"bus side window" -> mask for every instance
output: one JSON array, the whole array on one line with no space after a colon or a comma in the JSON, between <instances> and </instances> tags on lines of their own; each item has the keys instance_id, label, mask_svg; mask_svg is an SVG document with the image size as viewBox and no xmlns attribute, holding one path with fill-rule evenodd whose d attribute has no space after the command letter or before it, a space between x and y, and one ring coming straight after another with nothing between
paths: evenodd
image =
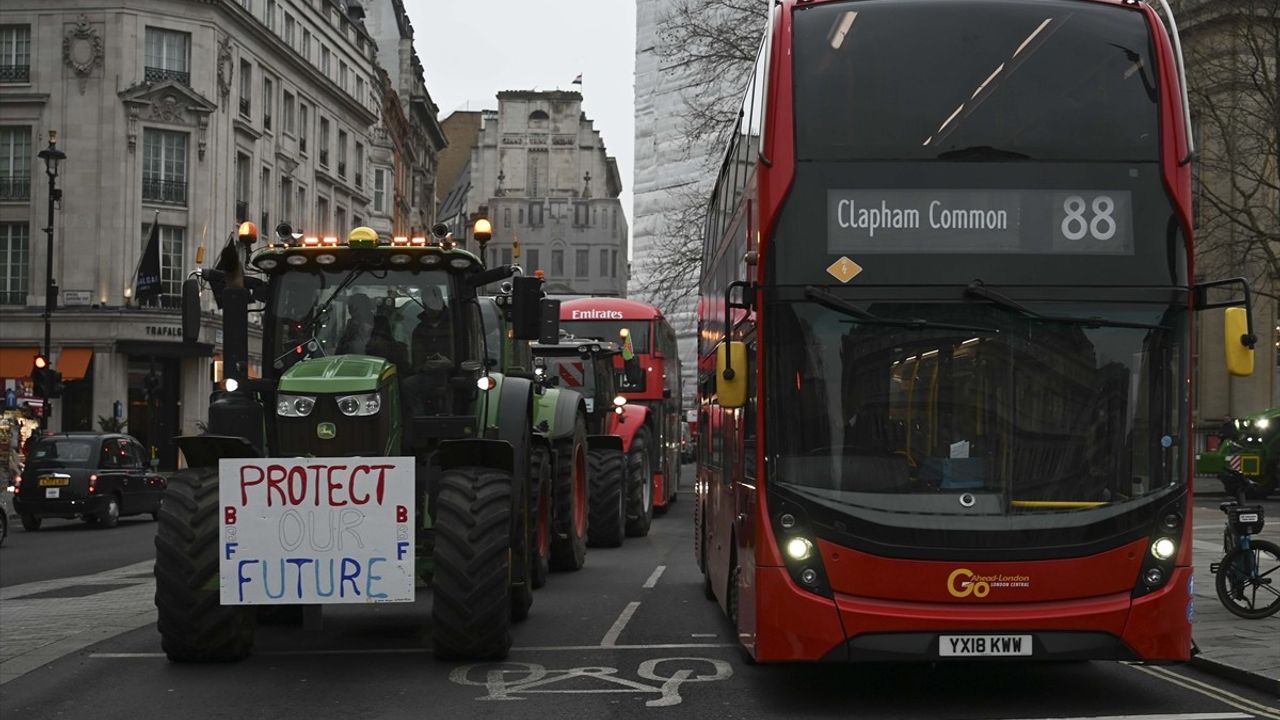
<instances>
[{"instance_id":1,"label":"bus side window","mask_svg":"<svg viewBox=\"0 0 1280 720\"><path fill-rule=\"evenodd\" d=\"M756 365L757 342L753 339L748 341L747 350L747 402L742 410L743 436L743 473L745 477L753 479L756 477L756 447L757 441L756 424L756 415L757 401L755 363Z\"/></svg>"}]
</instances>

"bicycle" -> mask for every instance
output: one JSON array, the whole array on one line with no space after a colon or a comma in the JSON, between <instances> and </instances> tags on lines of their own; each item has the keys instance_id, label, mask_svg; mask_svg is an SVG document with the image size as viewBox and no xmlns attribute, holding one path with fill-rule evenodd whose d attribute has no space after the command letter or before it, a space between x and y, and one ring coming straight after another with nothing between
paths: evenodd
<instances>
[{"instance_id":1,"label":"bicycle","mask_svg":"<svg viewBox=\"0 0 1280 720\"><path fill-rule=\"evenodd\" d=\"M1270 541L1251 538L1259 533L1264 525L1264 508L1260 505L1244 505L1245 489L1254 482L1239 472L1229 470L1223 478L1224 486L1236 496L1235 500L1223 502L1219 507L1227 515L1227 526L1224 532L1224 556L1221 562L1210 564L1210 572L1215 575L1215 587L1219 599L1227 610L1239 617L1247 619L1263 619L1280 611L1280 547Z\"/></svg>"}]
</instances>

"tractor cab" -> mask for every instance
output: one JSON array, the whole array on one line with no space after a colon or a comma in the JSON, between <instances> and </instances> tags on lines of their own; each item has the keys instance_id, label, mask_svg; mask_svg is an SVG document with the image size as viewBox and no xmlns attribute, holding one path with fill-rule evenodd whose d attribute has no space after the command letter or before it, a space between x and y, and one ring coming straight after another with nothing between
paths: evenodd
<instances>
[{"instance_id":1,"label":"tractor cab","mask_svg":"<svg viewBox=\"0 0 1280 720\"><path fill-rule=\"evenodd\" d=\"M536 343L531 346L535 379L545 387L557 387L575 390L583 396L586 407L589 431L593 433L608 433L611 425L610 414L618 414L627 401L618 393L619 374L614 368L613 357L621 352L621 348L615 343L575 338L571 335L562 334L558 343Z\"/></svg>"}]
</instances>

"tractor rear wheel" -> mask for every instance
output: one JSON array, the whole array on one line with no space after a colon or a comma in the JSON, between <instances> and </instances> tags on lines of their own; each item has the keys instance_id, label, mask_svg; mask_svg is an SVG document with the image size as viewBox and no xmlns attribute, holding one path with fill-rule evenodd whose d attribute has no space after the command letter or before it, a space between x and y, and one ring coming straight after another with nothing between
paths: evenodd
<instances>
[{"instance_id":1,"label":"tractor rear wheel","mask_svg":"<svg viewBox=\"0 0 1280 720\"><path fill-rule=\"evenodd\" d=\"M512 620L511 566L513 549L513 480L506 471L466 466L442 472L436 504L432 638L434 655L441 659L499 660L507 656L511 643L510 625Z\"/></svg>"},{"instance_id":2,"label":"tractor rear wheel","mask_svg":"<svg viewBox=\"0 0 1280 720\"><path fill-rule=\"evenodd\" d=\"M556 571L575 571L581 569L585 561L588 505L588 467L585 417L578 415L572 437L562 441L556 459L552 484L553 506L550 569Z\"/></svg>"},{"instance_id":3,"label":"tractor rear wheel","mask_svg":"<svg viewBox=\"0 0 1280 720\"><path fill-rule=\"evenodd\" d=\"M218 472L215 467L180 470L169 481L161 508L155 541L156 557L155 561L157 621L163 649L170 660L179 662L238 661L251 653L256 626L254 607L220 605L218 548L220 529L218 491Z\"/></svg>"},{"instance_id":4,"label":"tractor rear wheel","mask_svg":"<svg viewBox=\"0 0 1280 720\"><path fill-rule=\"evenodd\" d=\"M592 546L615 547L622 545L625 535L626 513L626 457L617 450L602 449L589 452L590 498L590 510L588 528L588 541Z\"/></svg>"},{"instance_id":5,"label":"tractor rear wheel","mask_svg":"<svg viewBox=\"0 0 1280 720\"><path fill-rule=\"evenodd\" d=\"M626 513L626 535L632 537L642 537L648 534L654 513L653 494L653 477L650 447L650 436L648 428L641 428L633 439L627 456L628 474L628 493Z\"/></svg>"}]
</instances>

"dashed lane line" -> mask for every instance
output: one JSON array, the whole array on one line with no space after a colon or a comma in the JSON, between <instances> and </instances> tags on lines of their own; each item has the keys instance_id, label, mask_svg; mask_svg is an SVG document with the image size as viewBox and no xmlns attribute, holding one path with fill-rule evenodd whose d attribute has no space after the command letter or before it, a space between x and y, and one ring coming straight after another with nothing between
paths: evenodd
<instances>
[{"instance_id":1,"label":"dashed lane line","mask_svg":"<svg viewBox=\"0 0 1280 720\"><path fill-rule=\"evenodd\" d=\"M656 568L642 586L642 588L651 589L655 587L659 579L666 569L667 565L658 565Z\"/></svg>"},{"instance_id":2,"label":"dashed lane line","mask_svg":"<svg viewBox=\"0 0 1280 720\"><path fill-rule=\"evenodd\" d=\"M615 646L619 637L625 628L627 624L640 605L640 601L634 601L629 603L623 610L617 619L605 635L600 644L601 647L608 647Z\"/></svg>"}]
</instances>

